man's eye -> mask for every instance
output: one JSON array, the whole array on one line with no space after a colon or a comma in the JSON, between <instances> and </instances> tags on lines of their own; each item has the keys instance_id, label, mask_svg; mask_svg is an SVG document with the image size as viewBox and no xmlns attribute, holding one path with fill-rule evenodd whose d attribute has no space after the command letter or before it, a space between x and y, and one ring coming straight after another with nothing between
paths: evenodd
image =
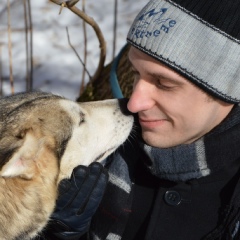
<instances>
[{"instance_id":1,"label":"man's eye","mask_svg":"<svg viewBox=\"0 0 240 240\"><path fill-rule=\"evenodd\" d=\"M170 84L163 83L163 81L159 80L158 79L156 84L158 88L164 90L169 91L173 89L173 86L170 86Z\"/></svg>"}]
</instances>

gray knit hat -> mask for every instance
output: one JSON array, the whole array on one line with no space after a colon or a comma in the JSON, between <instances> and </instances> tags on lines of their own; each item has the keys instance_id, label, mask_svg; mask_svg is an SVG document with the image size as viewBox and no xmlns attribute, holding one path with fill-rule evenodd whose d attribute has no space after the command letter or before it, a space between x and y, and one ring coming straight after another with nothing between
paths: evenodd
<instances>
[{"instance_id":1,"label":"gray knit hat","mask_svg":"<svg viewBox=\"0 0 240 240\"><path fill-rule=\"evenodd\" d=\"M182 75L212 95L230 103L236 103L240 102L240 0L151 0L140 12L135 19L129 31L127 39L128 43L162 62Z\"/></svg>"}]
</instances>

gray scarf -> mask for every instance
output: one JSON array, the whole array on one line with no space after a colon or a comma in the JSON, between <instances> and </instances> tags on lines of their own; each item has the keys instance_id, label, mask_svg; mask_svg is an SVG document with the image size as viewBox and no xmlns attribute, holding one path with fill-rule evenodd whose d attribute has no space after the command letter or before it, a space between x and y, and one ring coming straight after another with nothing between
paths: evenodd
<instances>
[{"instance_id":1,"label":"gray scarf","mask_svg":"<svg viewBox=\"0 0 240 240\"><path fill-rule=\"evenodd\" d=\"M158 148L152 147L146 144L141 145L147 154L152 163L149 167L152 174L157 176L163 179L174 181L185 181L191 179L198 178L209 175L211 171L210 170L207 163L205 150L204 143L204 139L200 139L194 143L187 145L182 145L171 148L162 149Z\"/></svg>"}]
</instances>

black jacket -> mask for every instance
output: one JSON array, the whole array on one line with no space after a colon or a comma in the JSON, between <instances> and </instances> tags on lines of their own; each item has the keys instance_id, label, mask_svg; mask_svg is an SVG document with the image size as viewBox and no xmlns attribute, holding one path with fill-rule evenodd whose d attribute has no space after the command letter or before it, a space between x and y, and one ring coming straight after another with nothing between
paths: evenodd
<instances>
[{"instance_id":1,"label":"black jacket","mask_svg":"<svg viewBox=\"0 0 240 240\"><path fill-rule=\"evenodd\" d=\"M113 236L108 237L108 233L114 231L118 232L123 227L121 240L196 240L205 239L207 235L214 231L214 229L222 223L234 192L240 190L235 188L240 178L240 157L231 164L209 176L184 182L175 183L170 181L160 179L150 174L143 163L144 154L138 149L135 153L131 151L132 155L137 154L139 157L134 164L129 162L129 169L135 169L135 171L131 171L132 190L130 195L126 198L123 194L118 194L110 182L105 195L99 208L93 219L89 237L89 239L100 239L96 235L102 239L120 239ZM117 202L122 200L125 197L125 205L123 203L122 212L115 210ZM128 152L126 146L124 146L124 153ZM125 220L127 222L125 226L121 223ZM227 240L222 234L222 240ZM126 210L127 205L131 207Z\"/></svg>"},{"instance_id":2,"label":"black jacket","mask_svg":"<svg viewBox=\"0 0 240 240\"><path fill-rule=\"evenodd\" d=\"M158 179L150 175L139 161L136 182L133 188L133 194L132 211L129 217L128 223L123 236L123 240L139 239L158 240L156 239L167 240L197 240L202 239L217 227L223 219L223 214L230 200L239 177L238 168L239 170L239 163L234 164L226 169L224 169L213 175L203 178L186 182L175 183Z\"/></svg>"}]
</instances>

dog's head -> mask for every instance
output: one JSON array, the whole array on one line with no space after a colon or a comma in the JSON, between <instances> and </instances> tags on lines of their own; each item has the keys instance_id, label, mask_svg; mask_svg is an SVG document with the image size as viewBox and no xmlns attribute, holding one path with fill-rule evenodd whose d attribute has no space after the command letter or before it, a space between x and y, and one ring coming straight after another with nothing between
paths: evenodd
<instances>
[{"instance_id":1,"label":"dog's head","mask_svg":"<svg viewBox=\"0 0 240 240\"><path fill-rule=\"evenodd\" d=\"M51 172L58 182L64 178L70 177L73 168L79 165L88 165L94 161L100 161L115 150L118 146L124 142L128 136L131 130L133 122L133 117L123 115L120 110L117 100L109 100L87 103L77 103L52 94L38 93L26 93L0 100L0 176L5 177L20 177L26 179L31 179L42 174Z\"/></svg>"}]
</instances>

